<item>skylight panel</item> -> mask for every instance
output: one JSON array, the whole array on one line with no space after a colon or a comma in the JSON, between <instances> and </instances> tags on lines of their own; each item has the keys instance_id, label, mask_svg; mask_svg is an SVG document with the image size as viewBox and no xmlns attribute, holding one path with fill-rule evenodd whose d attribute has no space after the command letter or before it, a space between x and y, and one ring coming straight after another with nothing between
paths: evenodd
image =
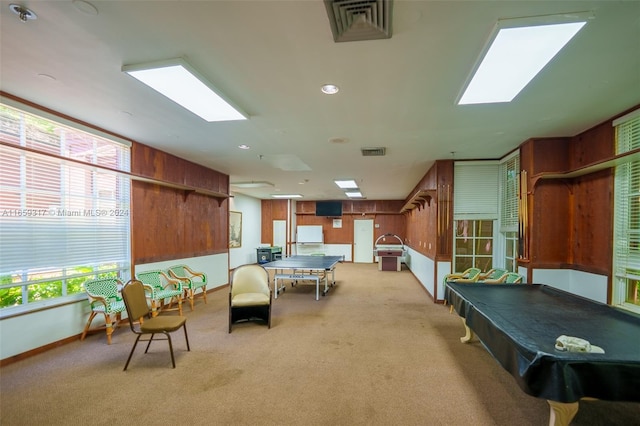
<instances>
[{"instance_id":1,"label":"skylight panel","mask_svg":"<svg viewBox=\"0 0 640 426\"><path fill-rule=\"evenodd\" d=\"M223 97L217 90L184 61L179 59L147 64L124 66L123 71L177 103L208 122L220 121L243 120L248 117Z\"/></svg>"},{"instance_id":2,"label":"skylight panel","mask_svg":"<svg viewBox=\"0 0 640 426\"><path fill-rule=\"evenodd\" d=\"M573 22L569 22L545 24L530 24L526 26L513 26L514 20L506 20L506 24L499 23L491 38L491 43L459 101L459 105L471 104L511 102L520 92L580 30L587 23L586 18ZM550 17L544 17L547 21Z\"/></svg>"}]
</instances>

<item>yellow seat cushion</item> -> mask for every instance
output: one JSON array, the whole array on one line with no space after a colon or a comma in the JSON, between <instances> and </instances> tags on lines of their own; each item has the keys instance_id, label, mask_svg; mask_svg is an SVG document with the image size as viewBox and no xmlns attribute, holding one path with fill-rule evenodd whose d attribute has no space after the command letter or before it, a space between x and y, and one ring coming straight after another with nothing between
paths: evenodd
<instances>
[{"instance_id":1,"label":"yellow seat cushion","mask_svg":"<svg viewBox=\"0 0 640 426\"><path fill-rule=\"evenodd\" d=\"M270 301L269 296L262 293L242 293L234 296L231 302L232 306L237 307L249 306L264 305L269 305Z\"/></svg>"}]
</instances>

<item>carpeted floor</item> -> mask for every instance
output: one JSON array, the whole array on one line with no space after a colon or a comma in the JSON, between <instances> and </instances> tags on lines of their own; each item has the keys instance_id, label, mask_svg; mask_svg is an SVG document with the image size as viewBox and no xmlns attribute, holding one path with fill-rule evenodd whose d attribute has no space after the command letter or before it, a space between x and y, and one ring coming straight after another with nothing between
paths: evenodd
<instances>
[{"instance_id":1,"label":"carpeted floor","mask_svg":"<svg viewBox=\"0 0 640 426\"><path fill-rule=\"evenodd\" d=\"M139 346L126 373L122 369L135 338L126 325L116 331L109 347L102 332L0 369L0 423L4 425L128 425L145 424L248 425L548 425L549 409L546 401L526 395L478 342L463 345L458 338L464 334L461 320L446 307L434 304L410 271L380 272L375 264L342 264L336 270L337 286L316 302L314 285L291 287L274 302L271 330L259 323L235 324L232 334L227 334L228 292L226 288L209 293L207 306L198 298L194 312L184 305L192 351L186 352L182 331L173 334L177 368L172 369L166 342L154 342L148 354ZM640 425L640 404L591 401L583 403L572 425Z\"/></svg>"}]
</instances>

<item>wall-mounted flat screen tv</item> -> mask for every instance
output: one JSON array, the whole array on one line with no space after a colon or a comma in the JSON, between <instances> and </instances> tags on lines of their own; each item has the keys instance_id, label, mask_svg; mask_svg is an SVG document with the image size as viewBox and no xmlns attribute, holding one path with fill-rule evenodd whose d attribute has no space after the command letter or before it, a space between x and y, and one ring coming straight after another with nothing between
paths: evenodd
<instances>
[{"instance_id":1,"label":"wall-mounted flat screen tv","mask_svg":"<svg viewBox=\"0 0 640 426\"><path fill-rule=\"evenodd\" d=\"M316 210L315 215L318 216L334 217L338 217L342 216L342 201L316 201Z\"/></svg>"}]
</instances>

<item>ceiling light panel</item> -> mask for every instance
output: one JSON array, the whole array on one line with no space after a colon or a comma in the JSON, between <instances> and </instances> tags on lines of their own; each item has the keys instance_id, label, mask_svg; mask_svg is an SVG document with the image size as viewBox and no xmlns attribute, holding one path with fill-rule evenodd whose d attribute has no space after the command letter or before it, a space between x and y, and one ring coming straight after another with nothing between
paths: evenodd
<instances>
[{"instance_id":1,"label":"ceiling light panel","mask_svg":"<svg viewBox=\"0 0 640 426\"><path fill-rule=\"evenodd\" d=\"M357 189L358 187L357 183L353 180L349 180L335 180L336 185L342 189Z\"/></svg>"},{"instance_id":2,"label":"ceiling light panel","mask_svg":"<svg viewBox=\"0 0 640 426\"><path fill-rule=\"evenodd\" d=\"M489 103L510 102L556 55L580 30L592 16L591 14L576 14L572 15L552 16L505 20L500 21L491 36L488 47L459 101L459 105Z\"/></svg>"},{"instance_id":3,"label":"ceiling light panel","mask_svg":"<svg viewBox=\"0 0 640 426\"><path fill-rule=\"evenodd\" d=\"M272 198L283 198L287 199L292 198L302 198L302 195L298 194L272 194Z\"/></svg>"},{"instance_id":4,"label":"ceiling light panel","mask_svg":"<svg viewBox=\"0 0 640 426\"><path fill-rule=\"evenodd\" d=\"M226 98L210 83L182 59L174 59L146 64L124 66L121 70L162 94L185 108L209 122L222 121L243 120L249 117Z\"/></svg>"}]
</instances>

